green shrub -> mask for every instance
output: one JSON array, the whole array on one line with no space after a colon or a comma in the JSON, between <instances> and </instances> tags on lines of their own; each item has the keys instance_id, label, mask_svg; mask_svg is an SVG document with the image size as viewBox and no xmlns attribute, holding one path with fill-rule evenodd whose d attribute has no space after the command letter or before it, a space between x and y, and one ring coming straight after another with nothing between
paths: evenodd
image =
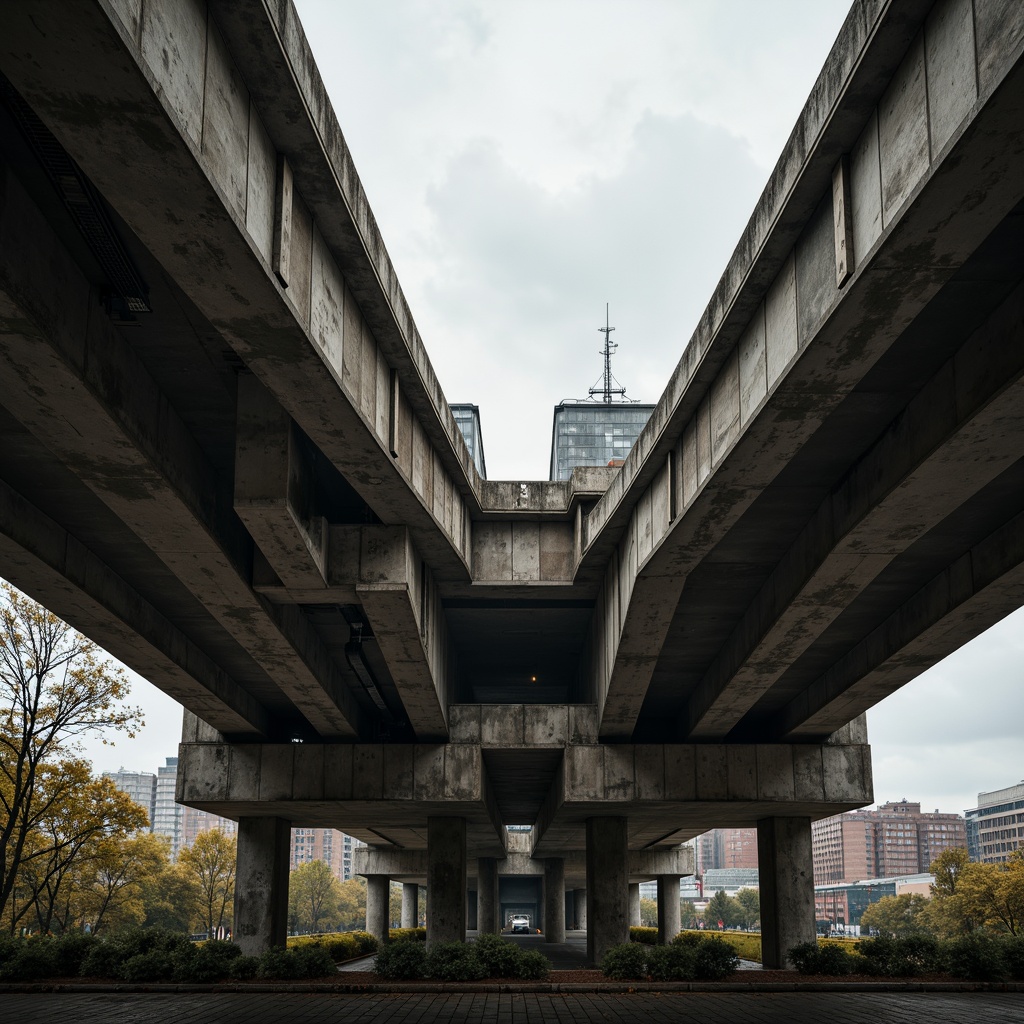
<instances>
[{"instance_id":1,"label":"green shrub","mask_svg":"<svg viewBox=\"0 0 1024 1024\"><path fill-rule=\"evenodd\" d=\"M359 930L347 933L355 942L357 947L357 951L356 955L368 955L376 952L379 946L377 938L371 934L363 930ZM422 929L424 936L425 941L425 929Z\"/></svg>"},{"instance_id":2,"label":"green shrub","mask_svg":"<svg viewBox=\"0 0 1024 1024\"><path fill-rule=\"evenodd\" d=\"M30 981L57 976L56 944L52 939L44 937L31 937L27 939L12 939L10 943L5 943L3 952L4 958L0 965L0 980Z\"/></svg>"},{"instance_id":3,"label":"green shrub","mask_svg":"<svg viewBox=\"0 0 1024 1024\"><path fill-rule=\"evenodd\" d=\"M256 956L244 955L240 955L233 960L230 964L229 977L240 980L251 980L256 978L258 973L260 958Z\"/></svg>"},{"instance_id":4,"label":"green shrub","mask_svg":"<svg viewBox=\"0 0 1024 1024\"><path fill-rule=\"evenodd\" d=\"M731 945L720 937L712 935L705 938L696 949L695 966L695 976L697 980L722 980L733 973L739 965L739 959Z\"/></svg>"},{"instance_id":5,"label":"green shrub","mask_svg":"<svg viewBox=\"0 0 1024 1024\"><path fill-rule=\"evenodd\" d=\"M1024 935L1010 936L1003 940L1003 955L1004 965L1008 973L1013 980L1024 980Z\"/></svg>"},{"instance_id":6,"label":"green shrub","mask_svg":"<svg viewBox=\"0 0 1024 1024\"><path fill-rule=\"evenodd\" d=\"M385 944L377 953L374 965L374 972L388 980L410 980L424 977L426 957L425 946L410 938L405 941L396 941Z\"/></svg>"},{"instance_id":7,"label":"green shrub","mask_svg":"<svg viewBox=\"0 0 1024 1024\"><path fill-rule=\"evenodd\" d=\"M517 972L514 977L520 980L542 980L548 977L550 970L550 962L544 954L537 950L519 948L519 956L517 966Z\"/></svg>"},{"instance_id":8,"label":"green shrub","mask_svg":"<svg viewBox=\"0 0 1024 1024\"><path fill-rule=\"evenodd\" d=\"M291 951L285 948L274 947L261 954L258 959L257 977L266 980L291 980L298 977L297 970L298 966Z\"/></svg>"},{"instance_id":9,"label":"green shrub","mask_svg":"<svg viewBox=\"0 0 1024 1024\"><path fill-rule=\"evenodd\" d=\"M101 941L94 936L77 933L67 933L55 941L55 965L57 977L74 977L78 975L83 962L91 951Z\"/></svg>"},{"instance_id":10,"label":"green shrub","mask_svg":"<svg viewBox=\"0 0 1024 1024\"><path fill-rule=\"evenodd\" d=\"M653 946L658 944L659 932L657 928L638 926L631 926L629 932L631 941Z\"/></svg>"},{"instance_id":11,"label":"green shrub","mask_svg":"<svg viewBox=\"0 0 1024 1024\"><path fill-rule=\"evenodd\" d=\"M418 927L416 928L393 928L389 930L389 939L391 942L400 941L415 941L426 942L426 927Z\"/></svg>"},{"instance_id":12,"label":"green shrub","mask_svg":"<svg viewBox=\"0 0 1024 1024\"><path fill-rule=\"evenodd\" d=\"M854 965L849 954L843 947L836 945L822 945L818 951L818 969L816 973L831 976L842 976L852 973Z\"/></svg>"},{"instance_id":13,"label":"green shrub","mask_svg":"<svg viewBox=\"0 0 1024 1024\"><path fill-rule=\"evenodd\" d=\"M169 980L174 972L174 964L173 957L163 950L152 949L147 952L136 953L123 960L118 969L117 976L122 980L133 983L161 981Z\"/></svg>"},{"instance_id":14,"label":"green shrub","mask_svg":"<svg viewBox=\"0 0 1024 1024\"><path fill-rule=\"evenodd\" d=\"M495 934L484 933L479 935L473 947L474 954L482 969L485 977L498 978L517 978L521 949L516 943L506 940Z\"/></svg>"},{"instance_id":15,"label":"green shrub","mask_svg":"<svg viewBox=\"0 0 1024 1024\"><path fill-rule=\"evenodd\" d=\"M856 951L866 958L863 973L892 977L907 977L930 972L940 968L939 946L936 940L930 936L918 935L895 939L885 936L860 940L856 945Z\"/></svg>"},{"instance_id":16,"label":"green shrub","mask_svg":"<svg viewBox=\"0 0 1024 1024\"><path fill-rule=\"evenodd\" d=\"M672 945L681 945L696 948L704 941L705 933L697 930L689 930L681 932L672 939Z\"/></svg>"},{"instance_id":17,"label":"green shrub","mask_svg":"<svg viewBox=\"0 0 1024 1024\"><path fill-rule=\"evenodd\" d=\"M628 980L643 979L647 977L647 966L649 950L644 944L630 942L613 946L606 952L600 967L605 976L615 980Z\"/></svg>"},{"instance_id":18,"label":"green shrub","mask_svg":"<svg viewBox=\"0 0 1024 1024\"><path fill-rule=\"evenodd\" d=\"M820 973L819 964L820 949L816 941L810 941L801 943L791 948L787 954L787 959L801 975L815 975Z\"/></svg>"},{"instance_id":19,"label":"green shrub","mask_svg":"<svg viewBox=\"0 0 1024 1024\"><path fill-rule=\"evenodd\" d=\"M955 977L975 981L999 981L1005 978L1007 971L1002 945L999 940L991 936L976 932L972 934L949 940L941 946L941 962L946 972Z\"/></svg>"},{"instance_id":20,"label":"green shrub","mask_svg":"<svg viewBox=\"0 0 1024 1024\"><path fill-rule=\"evenodd\" d=\"M230 976L232 962L241 955L241 948L230 942L219 940L210 940L196 947L193 955L188 957L176 957L174 975L177 980L195 983L208 983L222 980Z\"/></svg>"},{"instance_id":21,"label":"green shrub","mask_svg":"<svg viewBox=\"0 0 1024 1024\"><path fill-rule=\"evenodd\" d=\"M650 977L655 981L684 981L693 980L696 975L696 949L693 945L671 944L664 946L657 946L648 951L647 966Z\"/></svg>"},{"instance_id":22,"label":"green shrub","mask_svg":"<svg viewBox=\"0 0 1024 1024\"><path fill-rule=\"evenodd\" d=\"M484 969L477 959L471 946L464 942L455 941L434 943L427 951L425 971L427 977L445 981L466 981L477 980L485 976Z\"/></svg>"},{"instance_id":23,"label":"green shrub","mask_svg":"<svg viewBox=\"0 0 1024 1024\"><path fill-rule=\"evenodd\" d=\"M295 950L288 951L295 963L295 977L305 979L313 979L329 977L337 974L337 967L329 952L323 945L311 945Z\"/></svg>"}]
</instances>

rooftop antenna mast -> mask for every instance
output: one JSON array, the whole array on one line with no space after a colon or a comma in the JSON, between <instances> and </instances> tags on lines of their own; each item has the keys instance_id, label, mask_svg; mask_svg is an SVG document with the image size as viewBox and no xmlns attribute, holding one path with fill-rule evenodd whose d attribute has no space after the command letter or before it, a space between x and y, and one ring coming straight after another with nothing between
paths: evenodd
<instances>
[{"instance_id":1,"label":"rooftop antenna mast","mask_svg":"<svg viewBox=\"0 0 1024 1024\"><path fill-rule=\"evenodd\" d=\"M610 334L616 329L609 326L609 304L606 302L606 324L604 328L598 328L599 332L604 334L605 338L604 348L601 353L604 359L603 387L590 387L589 394L591 398L598 394L602 395L604 404L610 404L613 400L612 395L625 396L625 387L612 388L612 384L617 382L611 374L611 357L618 347L616 343L611 341Z\"/></svg>"}]
</instances>

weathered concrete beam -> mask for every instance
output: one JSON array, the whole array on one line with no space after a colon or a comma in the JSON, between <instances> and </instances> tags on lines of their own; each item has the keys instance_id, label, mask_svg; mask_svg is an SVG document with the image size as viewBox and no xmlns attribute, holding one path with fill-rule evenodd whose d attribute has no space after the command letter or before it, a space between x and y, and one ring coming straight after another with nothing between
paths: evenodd
<instances>
[{"instance_id":1,"label":"weathered concrete beam","mask_svg":"<svg viewBox=\"0 0 1024 1024\"><path fill-rule=\"evenodd\" d=\"M453 704L449 708L450 742L478 744L486 748L544 747L561 748L569 744L597 744L597 714L595 705L521 705Z\"/></svg>"},{"instance_id":2,"label":"weathered concrete beam","mask_svg":"<svg viewBox=\"0 0 1024 1024\"><path fill-rule=\"evenodd\" d=\"M293 824L336 828L369 842L404 849L425 849L427 820L431 816L460 816L467 820L469 846L477 855L504 856L506 832L491 791L480 748L465 744L262 744L182 743L179 747L177 802L230 817L265 816L288 818Z\"/></svg>"},{"instance_id":3,"label":"weathered concrete beam","mask_svg":"<svg viewBox=\"0 0 1024 1024\"><path fill-rule=\"evenodd\" d=\"M222 492L214 472L186 428L116 328L95 309L94 296L82 272L13 174L4 166L0 175L0 313L5 325L5 342L0 353L0 378L6 408L139 537L224 628L275 679L314 728L323 736L355 737L360 721L360 711L304 618L296 612L271 610L252 592L239 567L243 559L242 537L233 536L219 505Z\"/></svg>"},{"instance_id":4,"label":"weathered concrete beam","mask_svg":"<svg viewBox=\"0 0 1024 1024\"><path fill-rule=\"evenodd\" d=\"M297 450L296 428L288 415L256 377L243 373L238 379L235 447L234 508L282 584L287 588L315 590L325 588L327 525L322 517L303 514L303 495L312 491L312 481L306 479L309 472Z\"/></svg>"},{"instance_id":5,"label":"weathered concrete beam","mask_svg":"<svg viewBox=\"0 0 1024 1024\"><path fill-rule=\"evenodd\" d=\"M828 733L866 710L1008 614L1024 605L1024 512L965 553L925 585L861 642L781 711L771 728L774 734L791 740Z\"/></svg>"},{"instance_id":6,"label":"weathered concrete beam","mask_svg":"<svg viewBox=\"0 0 1024 1024\"><path fill-rule=\"evenodd\" d=\"M0 481L0 558L4 577L79 630L174 699L187 706L220 732L237 736L270 737L274 726L267 711L94 553L6 485Z\"/></svg>"},{"instance_id":7,"label":"weathered concrete beam","mask_svg":"<svg viewBox=\"0 0 1024 1024\"><path fill-rule=\"evenodd\" d=\"M594 816L623 814L629 817L629 846L676 845L713 827L751 825L761 818L782 815L806 816L815 819L866 805L873 799L869 745L761 744L612 744L568 747L534 829L534 856L552 856L561 849L579 849L586 820Z\"/></svg>"},{"instance_id":8,"label":"weathered concrete beam","mask_svg":"<svg viewBox=\"0 0 1024 1024\"><path fill-rule=\"evenodd\" d=\"M680 717L680 739L724 737L813 642L901 554L958 508L965 496L979 492L1021 457L1017 439L1024 434L1024 290L1019 287L931 380L821 506L746 611L723 650L691 696ZM986 457L977 457L983 444Z\"/></svg>"}]
</instances>

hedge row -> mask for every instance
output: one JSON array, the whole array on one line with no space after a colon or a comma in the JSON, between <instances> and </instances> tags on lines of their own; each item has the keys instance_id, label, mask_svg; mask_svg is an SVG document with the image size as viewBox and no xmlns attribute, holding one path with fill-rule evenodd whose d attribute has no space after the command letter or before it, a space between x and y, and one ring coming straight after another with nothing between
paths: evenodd
<instances>
[{"instance_id":1,"label":"hedge row","mask_svg":"<svg viewBox=\"0 0 1024 1024\"><path fill-rule=\"evenodd\" d=\"M680 932L670 945L652 946L640 941L613 946L606 954L600 967L607 977L617 980L688 981L693 980L721 980L729 976L739 966L739 959L731 945L718 935L699 932Z\"/></svg>"},{"instance_id":2,"label":"hedge row","mask_svg":"<svg viewBox=\"0 0 1024 1024\"><path fill-rule=\"evenodd\" d=\"M375 937L364 931L353 931L291 937L287 938L287 947L291 949L305 948L311 946L323 946L335 962L342 962L371 954L377 951L378 943Z\"/></svg>"},{"instance_id":3,"label":"hedge row","mask_svg":"<svg viewBox=\"0 0 1024 1024\"><path fill-rule=\"evenodd\" d=\"M875 976L907 977L937 973L974 981L1024 980L1024 936L995 936L984 933L972 934L941 941L929 936L912 936L898 939L878 938L859 940L852 952L840 944L807 942L789 950L789 960L800 973L811 975L842 975L857 973Z\"/></svg>"},{"instance_id":4,"label":"hedge row","mask_svg":"<svg viewBox=\"0 0 1024 1024\"><path fill-rule=\"evenodd\" d=\"M387 944L377 953L374 970L382 977L389 980L408 980L424 978L447 981L470 981L492 978L524 980L539 980L547 977L550 967L548 959L539 951L525 949L495 934L481 934L474 943L455 942L437 943L428 948L416 941L398 941Z\"/></svg>"},{"instance_id":5,"label":"hedge row","mask_svg":"<svg viewBox=\"0 0 1024 1024\"><path fill-rule=\"evenodd\" d=\"M76 977L112 979L134 983L161 981L204 983L232 979L306 979L332 976L337 970L332 949L348 951L353 943L364 948L367 940L319 937L302 938L286 949L273 949L258 957L243 955L237 945L217 939L195 944L183 934L157 929L131 929L105 939L79 934L24 939L0 935L0 981L21 981Z\"/></svg>"}]
</instances>

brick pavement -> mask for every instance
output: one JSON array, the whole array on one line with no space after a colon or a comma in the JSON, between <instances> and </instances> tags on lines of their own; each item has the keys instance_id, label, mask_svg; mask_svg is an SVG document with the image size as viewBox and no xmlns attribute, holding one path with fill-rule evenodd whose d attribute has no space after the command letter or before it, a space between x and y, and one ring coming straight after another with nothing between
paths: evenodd
<instances>
[{"instance_id":1,"label":"brick pavement","mask_svg":"<svg viewBox=\"0 0 1024 1024\"><path fill-rule=\"evenodd\" d=\"M22 1023L35 1021L116 1024L191 1024L214 1021L218 1024L273 1024L296 1021L306 1024L462 1024L617 1024L702 1024L737 1021L745 1024L812 1024L840 1020L847 1024L958 1024L967 1019L982 1019L1005 1024L1024 1024L1024 996L1017 993L840 993L522 994L472 993L468 994L350 995L253 993L229 994L0 994L0 1020Z\"/></svg>"}]
</instances>

